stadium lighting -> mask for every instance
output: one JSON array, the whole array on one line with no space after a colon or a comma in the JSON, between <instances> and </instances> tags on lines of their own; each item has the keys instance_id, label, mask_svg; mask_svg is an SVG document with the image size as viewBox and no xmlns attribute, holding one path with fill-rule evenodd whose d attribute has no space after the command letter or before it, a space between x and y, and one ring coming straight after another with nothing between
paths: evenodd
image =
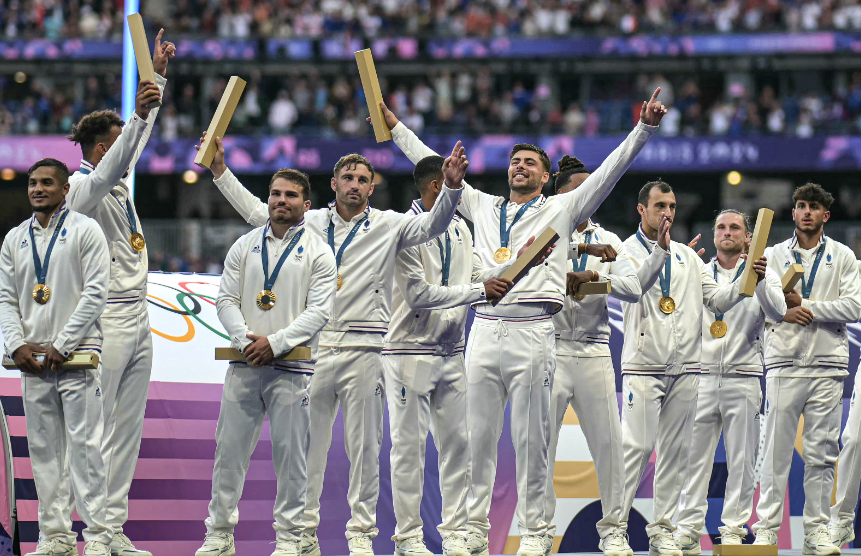
<instances>
[{"instance_id":1,"label":"stadium lighting","mask_svg":"<svg viewBox=\"0 0 861 556\"><path fill-rule=\"evenodd\" d=\"M139 11L139 0L125 0L124 6L123 41L122 95L122 118L127 122L134 110L138 82L137 75L137 68L127 17ZM133 167L129 172L125 182L129 190L130 197L134 198L135 190L135 172Z\"/></svg>"},{"instance_id":2,"label":"stadium lighting","mask_svg":"<svg viewBox=\"0 0 861 556\"><path fill-rule=\"evenodd\" d=\"M726 180L729 184L735 186L740 184L742 180L741 174L737 171L732 171L727 174Z\"/></svg>"},{"instance_id":3,"label":"stadium lighting","mask_svg":"<svg viewBox=\"0 0 861 556\"><path fill-rule=\"evenodd\" d=\"M26 73L22 71L19 71L15 73L14 78L15 82L19 84L23 84L27 79L27 77Z\"/></svg>"},{"instance_id":4,"label":"stadium lighting","mask_svg":"<svg viewBox=\"0 0 861 556\"><path fill-rule=\"evenodd\" d=\"M10 181L14 179L16 175L15 171L10 168L5 168L0 171L0 179L6 181Z\"/></svg>"},{"instance_id":5,"label":"stadium lighting","mask_svg":"<svg viewBox=\"0 0 861 556\"><path fill-rule=\"evenodd\" d=\"M197 172L193 170L186 170L183 174L183 181L189 184L193 184L197 182L199 177Z\"/></svg>"}]
</instances>

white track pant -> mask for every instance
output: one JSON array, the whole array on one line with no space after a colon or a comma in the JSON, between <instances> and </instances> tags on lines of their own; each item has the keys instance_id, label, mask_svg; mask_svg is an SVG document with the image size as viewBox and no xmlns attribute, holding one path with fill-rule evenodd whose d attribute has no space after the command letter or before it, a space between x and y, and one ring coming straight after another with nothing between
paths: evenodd
<instances>
[{"instance_id":1,"label":"white track pant","mask_svg":"<svg viewBox=\"0 0 861 556\"><path fill-rule=\"evenodd\" d=\"M310 412L308 390L311 379L309 375L270 368L231 364L227 372L216 433L216 449L209 516L205 522L209 533L233 533L239 518L238 504L241 496L252 453L258 442L265 416L269 417L273 463L277 479L277 489L273 513L276 535L278 540L298 540L303 530L301 517L304 510L307 481L306 465L310 433Z\"/></svg>"},{"instance_id":2,"label":"white track pant","mask_svg":"<svg viewBox=\"0 0 861 556\"><path fill-rule=\"evenodd\" d=\"M311 386L311 442L308 455L309 470L307 500L303 521L306 533L315 533L320 523L320 501L328 453L332 438L332 428L340 405L342 409L345 432L345 446L350 465L348 500L351 510L351 519L347 522L346 535L348 539L361 535L376 536L376 509L379 492L379 455L383 432L384 391L382 357L379 349L319 347L319 356Z\"/></svg>"},{"instance_id":3,"label":"white track pant","mask_svg":"<svg viewBox=\"0 0 861 556\"><path fill-rule=\"evenodd\" d=\"M851 528L855 519L855 512L859 497L859 488L861 488L861 446L859 446L859 435L861 435L861 403L858 399L859 385L861 377L857 372L846 425L843 431L842 438L843 447L839 455L837 476L836 501L835 505L831 507L831 522L840 525Z\"/></svg>"},{"instance_id":4,"label":"white track pant","mask_svg":"<svg viewBox=\"0 0 861 556\"><path fill-rule=\"evenodd\" d=\"M754 473L760 434L760 412L762 396L759 376L729 375L706 373L699 376L698 398L685 482L685 501L678 518L678 528L682 533L698 540L705 532L708 488L712 472L716 449L723 429L728 472L722 515L723 526L719 528L721 534L731 533L745 536L747 532L744 526L750 520L756 483Z\"/></svg>"},{"instance_id":5,"label":"white track pant","mask_svg":"<svg viewBox=\"0 0 861 556\"><path fill-rule=\"evenodd\" d=\"M577 357L557 355L557 366L554 381L550 411L550 421L553 425L550 445L546 497L545 519L548 524L548 534L555 535L556 527L552 523L556 507L556 498L553 480L558 440L567 407L570 403L578 417L596 468L603 513L603 517L597 524L598 533L602 538L621 526L625 481L621 426L613 365L610 357Z\"/></svg>"},{"instance_id":6,"label":"white track pant","mask_svg":"<svg viewBox=\"0 0 861 556\"><path fill-rule=\"evenodd\" d=\"M105 504L106 492L105 469L100 449L103 430L103 410L99 376L100 370L92 371L65 371L57 373L46 371L38 375L22 373L22 388L30 457L39 504L39 526L41 539L65 538L74 542L78 535L72 531L71 513L68 509L68 487L69 483L81 517L87 527L83 532L85 541L98 541L109 545L114 535L105 522Z\"/></svg>"},{"instance_id":7,"label":"white track pant","mask_svg":"<svg viewBox=\"0 0 861 556\"><path fill-rule=\"evenodd\" d=\"M139 454L153 358L153 347L148 315L145 311L136 315L123 316L103 315L101 321L103 336L101 386L104 409L104 429L102 448L107 484L106 521L115 532L121 532L128 517L128 496ZM67 514L71 515L74 503L66 481L63 486L68 500Z\"/></svg>"},{"instance_id":8,"label":"white track pant","mask_svg":"<svg viewBox=\"0 0 861 556\"><path fill-rule=\"evenodd\" d=\"M467 355L469 444L472 469L472 481L468 503L470 528L486 534L490 528L488 517L496 474L498 442L502 431L505 407L509 397L511 402L511 433L516 455L516 465L518 504L516 513L521 534L545 534L547 527L544 517L550 431L549 410L552 384L556 361L554 327L549 316L523 322L477 316L471 328Z\"/></svg>"},{"instance_id":9,"label":"white track pant","mask_svg":"<svg viewBox=\"0 0 861 556\"><path fill-rule=\"evenodd\" d=\"M622 424L626 482L623 521L625 529L638 487L653 450L657 453L654 481L654 520L645 528L648 536L675 529L671 521L679 505L679 500L684 481L684 467L687 461L696 409L699 374L684 374L676 376L627 374L623 376Z\"/></svg>"},{"instance_id":10,"label":"white track pant","mask_svg":"<svg viewBox=\"0 0 861 556\"><path fill-rule=\"evenodd\" d=\"M829 523L829 509L836 461L838 456L843 378L798 378L769 376L766 380L766 417L765 452L762 471L760 496L756 510L759 520L753 527L753 531L766 530L778 531L781 523L786 490L800 417L804 416L802 439L803 449L805 502L803 516L803 524L805 535Z\"/></svg>"},{"instance_id":11,"label":"white track pant","mask_svg":"<svg viewBox=\"0 0 861 556\"><path fill-rule=\"evenodd\" d=\"M466 533L467 512L466 499L469 487L469 456L467 438L467 388L463 354L449 356L411 355L383 355L392 444L390 455L393 501L396 520L395 537L397 541L413 537L423 538L422 519L420 512L423 489L427 436L430 428L438 452L439 479L442 498L442 524L437 528L443 539L455 532Z\"/></svg>"}]
</instances>

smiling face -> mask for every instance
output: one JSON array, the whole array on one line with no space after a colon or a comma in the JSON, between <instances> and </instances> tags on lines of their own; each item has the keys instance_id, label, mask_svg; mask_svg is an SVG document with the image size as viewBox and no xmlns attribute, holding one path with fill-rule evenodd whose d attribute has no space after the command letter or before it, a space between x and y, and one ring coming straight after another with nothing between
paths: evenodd
<instances>
[{"instance_id":1,"label":"smiling face","mask_svg":"<svg viewBox=\"0 0 861 556\"><path fill-rule=\"evenodd\" d=\"M374 188L372 171L362 163L347 164L339 170L337 176L332 178L331 186L336 196L337 203L352 210L363 209L366 205L369 197L372 193Z\"/></svg>"},{"instance_id":2,"label":"smiling face","mask_svg":"<svg viewBox=\"0 0 861 556\"><path fill-rule=\"evenodd\" d=\"M824 223L828 221L830 217L830 211L826 210L822 204L816 201L798 199L792 213L796 229L810 235L814 235L818 233L822 230Z\"/></svg>"},{"instance_id":3,"label":"smiling face","mask_svg":"<svg viewBox=\"0 0 861 556\"><path fill-rule=\"evenodd\" d=\"M60 180L58 175L59 173L55 168L47 166L41 166L32 171L29 176L28 185L28 196L33 211L38 212L48 213L52 212L63 203L65 196L69 190L69 183L64 180Z\"/></svg>"},{"instance_id":4,"label":"smiling face","mask_svg":"<svg viewBox=\"0 0 861 556\"><path fill-rule=\"evenodd\" d=\"M728 212L718 216L715 222L714 229L714 244L718 251L728 255L733 255L744 252L749 245L751 237L750 233L746 231L743 217L739 214Z\"/></svg>"},{"instance_id":5,"label":"smiling face","mask_svg":"<svg viewBox=\"0 0 861 556\"><path fill-rule=\"evenodd\" d=\"M543 186L549 179L550 175L545 169L538 153L526 150L521 150L514 153L510 160L510 165L508 170L509 186L511 190L521 194L529 194L541 190Z\"/></svg>"},{"instance_id":6,"label":"smiling face","mask_svg":"<svg viewBox=\"0 0 861 556\"><path fill-rule=\"evenodd\" d=\"M301 186L289 180L282 178L278 178L270 185L270 192L268 201L269 215L272 222L281 225L293 226L301 221L306 211L310 209L311 200L305 200Z\"/></svg>"},{"instance_id":7,"label":"smiling face","mask_svg":"<svg viewBox=\"0 0 861 556\"><path fill-rule=\"evenodd\" d=\"M638 204L637 208L641 218L641 222L644 229L649 228L652 232L657 233L659 229L662 215L666 215L671 226L674 219L676 208L676 199L673 192L662 192L657 186L650 189L646 207L642 204Z\"/></svg>"}]
</instances>

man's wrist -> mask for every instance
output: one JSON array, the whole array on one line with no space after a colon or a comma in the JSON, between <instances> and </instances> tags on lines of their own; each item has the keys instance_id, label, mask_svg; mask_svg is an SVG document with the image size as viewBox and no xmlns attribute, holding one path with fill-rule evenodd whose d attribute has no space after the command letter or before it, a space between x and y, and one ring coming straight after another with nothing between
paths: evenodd
<instances>
[{"instance_id":1,"label":"man's wrist","mask_svg":"<svg viewBox=\"0 0 861 556\"><path fill-rule=\"evenodd\" d=\"M581 255L586 252L587 246L585 243L579 243L577 251L578 255Z\"/></svg>"}]
</instances>

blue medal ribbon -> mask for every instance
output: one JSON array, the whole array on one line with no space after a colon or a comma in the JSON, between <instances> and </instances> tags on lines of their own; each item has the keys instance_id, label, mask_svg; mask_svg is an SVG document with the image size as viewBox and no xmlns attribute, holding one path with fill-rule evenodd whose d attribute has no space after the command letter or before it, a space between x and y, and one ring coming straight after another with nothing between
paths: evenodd
<instances>
[{"instance_id":1,"label":"blue medal ribbon","mask_svg":"<svg viewBox=\"0 0 861 556\"><path fill-rule=\"evenodd\" d=\"M743 271L747 261L743 261L736 274L732 281L735 282L739 278ZM713 266L714 278L717 283L718 270L717 267L719 263L716 261L714 261ZM723 313L719 314L716 314L715 319L717 321L722 321L724 317Z\"/></svg>"},{"instance_id":2,"label":"blue medal ribbon","mask_svg":"<svg viewBox=\"0 0 861 556\"><path fill-rule=\"evenodd\" d=\"M356 223L346 237L340 248L336 252L335 245L335 225L331 217L328 228L328 242L331 249L336 258L336 269L340 268L343 253L355 236L363 222L367 221L368 215L367 211L363 218Z\"/></svg>"},{"instance_id":3,"label":"blue medal ribbon","mask_svg":"<svg viewBox=\"0 0 861 556\"><path fill-rule=\"evenodd\" d=\"M65 219L69 212L68 210L65 210L59 220L53 234L45 253L45 259L43 264L38 254L32 223L31 224L29 230L36 277L37 279L37 285L42 285L46 284L46 280L51 254L56 242L58 236L63 226Z\"/></svg>"},{"instance_id":4,"label":"blue medal ribbon","mask_svg":"<svg viewBox=\"0 0 861 556\"><path fill-rule=\"evenodd\" d=\"M130 226L132 234L138 233L137 224L131 204L129 199L127 197L125 207L124 209L122 204L117 197L111 194L120 205L121 209L126 212ZM92 170L85 166L81 166L79 170L81 174L86 175L91 174Z\"/></svg>"},{"instance_id":5,"label":"blue medal ribbon","mask_svg":"<svg viewBox=\"0 0 861 556\"><path fill-rule=\"evenodd\" d=\"M827 240L823 239L821 246L816 256L810 274L809 282L802 275L802 297L805 299L809 299L814 283L815 278L820 262L825 251L826 243ZM796 262L803 265L801 255L797 252L793 252Z\"/></svg>"},{"instance_id":6,"label":"blue medal ribbon","mask_svg":"<svg viewBox=\"0 0 861 556\"><path fill-rule=\"evenodd\" d=\"M659 276L662 293L662 297L670 297L671 271L671 262L672 258L670 254L666 259L663 272ZM638 228L636 236L648 253L651 254L651 251L646 240L643 236L641 229Z\"/></svg>"},{"instance_id":7,"label":"blue medal ribbon","mask_svg":"<svg viewBox=\"0 0 861 556\"><path fill-rule=\"evenodd\" d=\"M268 249L266 239L267 232L269 228L269 222L263 229L263 234L261 250L262 264L264 275L264 290L268 292L272 290L282 267L285 261L300 239L305 231L304 227L296 233L279 259L270 277L269 272L269 268Z\"/></svg>"},{"instance_id":8,"label":"blue medal ribbon","mask_svg":"<svg viewBox=\"0 0 861 556\"><path fill-rule=\"evenodd\" d=\"M445 235L445 248L443 247L443 243L439 237L435 238L440 251L442 270L442 286L449 286L449 280L451 261L451 242L449 230L446 230ZM428 212L421 202L419 200L418 205L423 212Z\"/></svg>"},{"instance_id":9,"label":"blue medal ribbon","mask_svg":"<svg viewBox=\"0 0 861 556\"><path fill-rule=\"evenodd\" d=\"M504 201L500 209L500 246L508 248L509 242L510 232L513 227L525 213L527 209L538 201L539 197L535 197L523 205L516 213L511 225L506 228L507 222L507 207L508 201Z\"/></svg>"},{"instance_id":10,"label":"blue medal ribbon","mask_svg":"<svg viewBox=\"0 0 861 556\"><path fill-rule=\"evenodd\" d=\"M576 259L572 259L573 267L575 272L577 272L585 270L588 256L585 252L579 257L579 263ZM584 242L587 246L591 244L592 236L592 232L590 231L586 233Z\"/></svg>"}]
</instances>

